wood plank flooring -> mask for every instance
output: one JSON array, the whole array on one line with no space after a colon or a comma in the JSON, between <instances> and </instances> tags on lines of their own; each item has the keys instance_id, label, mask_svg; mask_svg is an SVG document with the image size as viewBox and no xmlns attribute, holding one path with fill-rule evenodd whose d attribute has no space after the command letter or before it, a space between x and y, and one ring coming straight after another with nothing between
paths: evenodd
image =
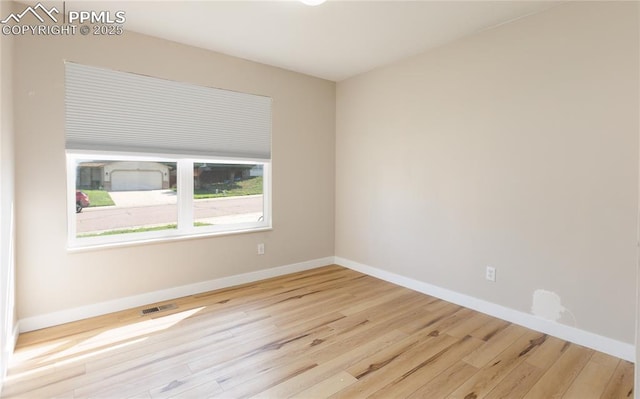
<instances>
[{"instance_id":1,"label":"wood plank flooring","mask_svg":"<svg viewBox=\"0 0 640 399\"><path fill-rule=\"evenodd\" d=\"M508 398L632 398L634 364L427 296L338 266L327 267L174 300L178 308L141 317L139 308L20 335L2 398L375 398L487 399Z\"/></svg>"}]
</instances>

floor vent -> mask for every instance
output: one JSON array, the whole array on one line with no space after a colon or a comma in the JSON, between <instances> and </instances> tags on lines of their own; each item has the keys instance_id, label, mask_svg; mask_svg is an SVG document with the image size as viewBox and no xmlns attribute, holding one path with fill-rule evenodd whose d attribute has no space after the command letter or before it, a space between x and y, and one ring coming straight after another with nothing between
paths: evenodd
<instances>
[{"instance_id":1,"label":"floor vent","mask_svg":"<svg viewBox=\"0 0 640 399\"><path fill-rule=\"evenodd\" d=\"M165 304L167 305L163 305L149 308L141 310L141 314L144 315L150 314L163 311L177 308L177 305L173 304Z\"/></svg>"}]
</instances>

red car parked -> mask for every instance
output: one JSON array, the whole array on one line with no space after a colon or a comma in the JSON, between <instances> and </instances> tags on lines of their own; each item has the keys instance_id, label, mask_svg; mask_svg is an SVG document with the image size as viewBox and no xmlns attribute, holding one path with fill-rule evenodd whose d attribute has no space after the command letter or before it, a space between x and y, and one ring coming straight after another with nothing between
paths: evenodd
<instances>
[{"instance_id":1,"label":"red car parked","mask_svg":"<svg viewBox=\"0 0 640 399\"><path fill-rule=\"evenodd\" d=\"M89 207L90 205L90 201L88 195L81 191L76 191L76 213L80 213L84 207Z\"/></svg>"}]
</instances>

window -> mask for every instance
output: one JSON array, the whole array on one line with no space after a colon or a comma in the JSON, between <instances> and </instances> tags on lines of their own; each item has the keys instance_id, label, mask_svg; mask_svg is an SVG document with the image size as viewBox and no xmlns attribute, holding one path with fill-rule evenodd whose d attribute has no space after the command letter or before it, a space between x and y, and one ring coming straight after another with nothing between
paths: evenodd
<instances>
[{"instance_id":1,"label":"window","mask_svg":"<svg viewBox=\"0 0 640 399\"><path fill-rule=\"evenodd\" d=\"M69 231L69 244L72 248L125 242L226 233L270 228L271 98L196 86L144 76L66 63L66 131Z\"/></svg>"}]
</instances>

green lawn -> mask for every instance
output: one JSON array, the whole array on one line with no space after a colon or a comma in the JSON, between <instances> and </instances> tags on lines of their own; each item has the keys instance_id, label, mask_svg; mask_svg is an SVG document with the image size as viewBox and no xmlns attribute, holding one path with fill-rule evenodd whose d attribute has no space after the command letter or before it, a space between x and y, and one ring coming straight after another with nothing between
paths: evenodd
<instances>
[{"instance_id":1,"label":"green lawn","mask_svg":"<svg viewBox=\"0 0 640 399\"><path fill-rule=\"evenodd\" d=\"M259 176L246 179L227 184L221 183L208 184L206 187L198 189L194 191L194 199L199 199L225 197L253 195L263 194L263 177Z\"/></svg>"},{"instance_id":2,"label":"green lawn","mask_svg":"<svg viewBox=\"0 0 640 399\"><path fill-rule=\"evenodd\" d=\"M98 233L94 233L78 234L77 238L93 237L104 236L116 235L120 234L137 233L173 229L177 229L177 224L173 223L174 224L169 224L156 226L129 228L120 229L105 231ZM209 226L213 224L202 222L194 222L194 227Z\"/></svg>"},{"instance_id":3,"label":"green lawn","mask_svg":"<svg viewBox=\"0 0 640 399\"><path fill-rule=\"evenodd\" d=\"M194 191L194 199L200 199L226 197L253 195L263 194L263 176L250 178L232 183L219 183L207 184L207 186ZM82 189L82 191L88 195L91 204L90 207L112 206L115 205L108 192L103 190L96 190Z\"/></svg>"},{"instance_id":4,"label":"green lawn","mask_svg":"<svg viewBox=\"0 0 640 399\"><path fill-rule=\"evenodd\" d=\"M111 206L115 205L108 192L103 190L84 190L84 189L80 191L82 191L89 196L90 203L90 207Z\"/></svg>"}]
</instances>

